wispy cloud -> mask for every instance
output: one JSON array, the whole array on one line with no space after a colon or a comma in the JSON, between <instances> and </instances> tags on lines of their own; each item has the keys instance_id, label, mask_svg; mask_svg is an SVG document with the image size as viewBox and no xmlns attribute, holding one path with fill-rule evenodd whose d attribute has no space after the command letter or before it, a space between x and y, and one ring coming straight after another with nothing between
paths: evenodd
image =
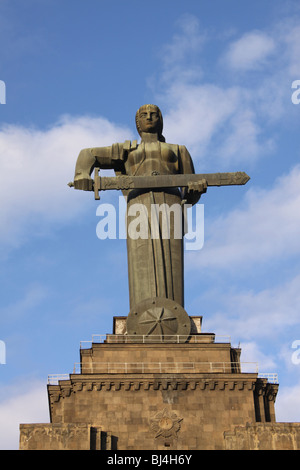
<instances>
[{"instance_id":1,"label":"wispy cloud","mask_svg":"<svg viewBox=\"0 0 300 470\"><path fill-rule=\"evenodd\" d=\"M49 223L65 223L82 211L87 199L70 190L67 183L73 179L76 160L81 148L110 145L114 142L123 141L131 137L131 133L128 129L115 125L104 118L78 117L63 116L57 123L45 130L23 127L15 125L3 125L0 131L0 152L2 156L0 163L0 170L3 177L0 189L0 198L1 202L0 213L1 233L0 240L5 248L9 247L20 246L28 236L43 232Z\"/></svg>"},{"instance_id":2,"label":"wispy cloud","mask_svg":"<svg viewBox=\"0 0 300 470\"><path fill-rule=\"evenodd\" d=\"M293 168L290 173L281 177L276 180L272 189L251 188L246 194L242 207L218 218L206 226L204 247L201 251L189 259L190 267L219 269L232 267L234 269L243 262L244 269L258 265L264 265L268 260L286 258L300 254L300 214L299 210L300 204L300 190L299 186L300 170L299 164Z\"/></svg>"},{"instance_id":3,"label":"wispy cloud","mask_svg":"<svg viewBox=\"0 0 300 470\"><path fill-rule=\"evenodd\" d=\"M275 52L276 46L274 39L264 32L260 31L252 31L245 34L230 45L223 59L225 64L236 71L240 70L245 71L256 69L263 67L266 63L271 54Z\"/></svg>"},{"instance_id":4,"label":"wispy cloud","mask_svg":"<svg viewBox=\"0 0 300 470\"><path fill-rule=\"evenodd\" d=\"M276 418L277 422L300 422L300 384L295 384L297 385L281 388L280 389L276 402Z\"/></svg>"},{"instance_id":5,"label":"wispy cloud","mask_svg":"<svg viewBox=\"0 0 300 470\"><path fill-rule=\"evenodd\" d=\"M181 82L183 81L188 82L199 78L202 74L200 54L206 41L206 33L201 29L199 21L194 15L186 14L179 18L174 26L176 32L169 43L164 44L161 48L159 56L161 60L162 69L160 77L160 81L167 83L170 81Z\"/></svg>"},{"instance_id":6,"label":"wispy cloud","mask_svg":"<svg viewBox=\"0 0 300 470\"><path fill-rule=\"evenodd\" d=\"M219 335L220 326L223 331L229 332L235 340L243 341L247 343L251 343L254 337L258 343L263 338L269 345L271 341L283 340L283 336L287 335L294 340L297 333L293 330L298 326L299 322L300 288L300 275L283 282L279 280L277 285L272 287L259 290L250 290L238 288L232 288L226 292L222 292L221 287L218 291L218 300L219 308L215 305L215 311L207 315L205 322L207 327L211 331L217 330ZM277 354L277 360L281 354L278 349Z\"/></svg>"},{"instance_id":7,"label":"wispy cloud","mask_svg":"<svg viewBox=\"0 0 300 470\"><path fill-rule=\"evenodd\" d=\"M168 141L181 143L185 144L197 162L202 160L213 137L223 125L225 121L231 117L237 109L239 100L238 91L234 88L223 90L219 87L214 85L189 85L176 83L178 84L171 85L166 96L169 109L165 117L165 131Z\"/></svg>"},{"instance_id":8,"label":"wispy cloud","mask_svg":"<svg viewBox=\"0 0 300 470\"><path fill-rule=\"evenodd\" d=\"M182 17L182 24L169 43L162 47L162 69L151 82L157 100L164 109L165 135L168 141L175 141L186 145L195 159L202 165L208 153L213 164L252 163L264 158L276 149L277 126L282 119L291 120L290 90L292 74L298 72L300 63L299 20L286 19L263 30L249 30L233 40L230 36L222 43L214 33L204 29L197 18L191 15ZM218 51L218 57L212 64L203 51L213 45Z\"/></svg>"},{"instance_id":9,"label":"wispy cloud","mask_svg":"<svg viewBox=\"0 0 300 470\"><path fill-rule=\"evenodd\" d=\"M28 383L20 381L17 385L13 385L2 387L0 406L0 449L5 450L19 450L19 424L43 423L49 422L49 412L47 400L47 392L45 383L33 380Z\"/></svg>"}]
</instances>

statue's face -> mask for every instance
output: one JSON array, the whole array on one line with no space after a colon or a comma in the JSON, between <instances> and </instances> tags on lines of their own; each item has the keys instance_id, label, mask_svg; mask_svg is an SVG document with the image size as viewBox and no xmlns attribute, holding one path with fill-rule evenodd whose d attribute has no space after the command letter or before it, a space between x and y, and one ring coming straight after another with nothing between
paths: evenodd
<instances>
[{"instance_id":1,"label":"statue's face","mask_svg":"<svg viewBox=\"0 0 300 470\"><path fill-rule=\"evenodd\" d=\"M140 130L141 132L145 132L154 133L159 131L160 125L160 118L159 113L156 107L151 106L147 106L147 107L140 110L139 113L139 124Z\"/></svg>"}]
</instances>

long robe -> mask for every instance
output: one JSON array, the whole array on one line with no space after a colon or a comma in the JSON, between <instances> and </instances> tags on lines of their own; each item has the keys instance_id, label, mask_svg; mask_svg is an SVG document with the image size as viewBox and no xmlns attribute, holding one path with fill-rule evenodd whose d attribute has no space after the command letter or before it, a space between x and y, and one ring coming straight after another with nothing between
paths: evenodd
<instances>
[{"instance_id":1,"label":"long robe","mask_svg":"<svg viewBox=\"0 0 300 470\"><path fill-rule=\"evenodd\" d=\"M140 219L146 214L149 229L146 237L132 237L128 232L127 237L128 269L130 308L131 310L142 301L155 297L162 297L173 300L184 307L184 263L183 242L184 228L182 200L182 194L180 189L165 189L158 190L132 190L127 195L127 230L133 222L135 217L129 214L137 207L141 207L145 214L139 214ZM155 177L155 174L194 173L194 168L189 154L186 147L159 142L152 144L142 142L138 147L129 153L125 165L125 172L129 175L142 175ZM170 222L169 233L164 232L167 222ZM151 234L151 230L155 232L155 239ZM133 207L134 203L140 206Z\"/></svg>"}]
</instances>

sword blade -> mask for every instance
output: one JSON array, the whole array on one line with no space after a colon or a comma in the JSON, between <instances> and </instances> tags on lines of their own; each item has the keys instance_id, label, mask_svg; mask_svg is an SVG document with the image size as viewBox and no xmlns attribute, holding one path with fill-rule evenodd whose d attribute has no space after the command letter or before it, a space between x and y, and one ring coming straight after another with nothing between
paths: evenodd
<instances>
[{"instance_id":1,"label":"sword blade","mask_svg":"<svg viewBox=\"0 0 300 470\"><path fill-rule=\"evenodd\" d=\"M95 188L102 191L115 189L116 190L145 189L151 189L179 187L187 187L190 183L199 182L204 179L206 180L208 186L244 185L249 181L250 177L244 172L234 172L232 173L219 173L197 174L186 174L142 176L131 176L101 177L95 174Z\"/></svg>"}]
</instances>

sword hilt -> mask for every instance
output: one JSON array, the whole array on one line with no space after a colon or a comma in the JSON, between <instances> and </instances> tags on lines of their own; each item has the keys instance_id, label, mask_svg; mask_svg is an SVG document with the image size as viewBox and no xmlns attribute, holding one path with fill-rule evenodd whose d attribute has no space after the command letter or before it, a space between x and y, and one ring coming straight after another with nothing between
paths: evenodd
<instances>
[{"instance_id":1,"label":"sword hilt","mask_svg":"<svg viewBox=\"0 0 300 470\"><path fill-rule=\"evenodd\" d=\"M94 193L95 200L100 200L100 193L99 195L100 187L100 178L99 173L100 169L99 168L95 168L94 173L94 181L93 185Z\"/></svg>"}]
</instances>

